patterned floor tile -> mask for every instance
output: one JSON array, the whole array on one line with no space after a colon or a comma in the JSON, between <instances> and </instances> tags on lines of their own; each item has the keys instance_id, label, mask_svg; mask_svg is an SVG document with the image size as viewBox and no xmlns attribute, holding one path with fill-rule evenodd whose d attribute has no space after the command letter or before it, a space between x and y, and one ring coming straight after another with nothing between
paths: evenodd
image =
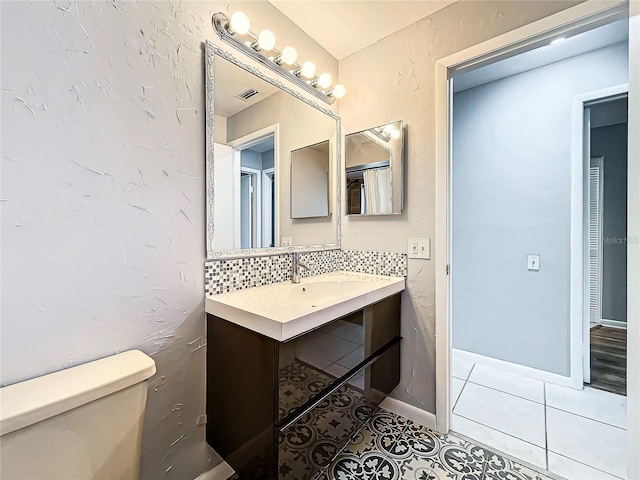
<instances>
[{"instance_id":1,"label":"patterned floor tile","mask_svg":"<svg viewBox=\"0 0 640 480\"><path fill-rule=\"evenodd\" d=\"M439 435L412 421L384 410L379 409L360 432L353 436L349 445L332 461L330 466L315 480L497 480L551 480L547 476L521 465L490 450L452 435Z\"/></svg>"}]
</instances>

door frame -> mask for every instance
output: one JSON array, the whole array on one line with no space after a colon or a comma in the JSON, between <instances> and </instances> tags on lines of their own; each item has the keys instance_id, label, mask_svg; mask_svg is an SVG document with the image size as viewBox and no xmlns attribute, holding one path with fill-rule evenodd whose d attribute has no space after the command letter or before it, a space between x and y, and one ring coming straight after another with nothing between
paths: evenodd
<instances>
[{"instance_id":1,"label":"door frame","mask_svg":"<svg viewBox=\"0 0 640 480\"><path fill-rule=\"evenodd\" d=\"M239 182L241 156L240 155L241 151L261 142L268 137L273 136L274 142L274 171L279 171L279 124L276 123L250 133L227 143L234 151L234 174L237 172ZM279 214L280 190L279 175L275 175L274 183L275 195L274 225L275 231L275 242L279 242L278 234L280 229ZM239 188L236 188L236 204L238 205L236 209L236 218L239 218L240 213L239 208ZM239 229L236 229L238 232L236 236L236 245L239 245ZM257 238L262 245L263 236L261 235ZM257 175L260 182L262 180L261 175ZM262 215L259 215L260 221L262 221ZM261 193L258 201L262 200Z\"/></svg>"},{"instance_id":2,"label":"door frame","mask_svg":"<svg viewBox=\"0 0 640 480\"><path fill-rule=\"evenodd\" d=\"M275 227L275 216L275 208L264 208L272 205L272 189L273 191L273 198L275 199L276 180L275 175L275 168L270 168L262 170L262 183L261 187L262 191L262 247L269 247L271 242L272 234L273 232L274 245L279 233L274 228L272 233L272 223ZM274 215L271 214L273 209ZM273 175L273 181L271 178Z\"/></svg>"},{"instance_id":3,"label":"door frame","mask_svg":"<svg viewBox=\"0 0 640 480\"><path fill-rule=\"evenodd\" d=\"M452 146L452 80L454 72L468 70L489 64L547 44L555 37L580 33L629 16L629 4L625 1L594 1L590 0L555 14L440 59L436 61L436 226L435 250L436 288L435 303L436 325L436 420L436 429L441 432L448 432L450 427L450 415L451 329L451 277L450 272L452 245L451 218L452 190L451 158ZM571 335L572 353L571 364L572 380L578 378L576 371L582 372L582 326L580 321L579 336ZM571 319L575 318L577 309L581 313L583 307L581 294L580 302L571 302ZM574 233L572 221L572 246L576 238L582 241L582 229ZM582 270L582 258L579 262L572 262L572 277L576 268ZM580 188L580 218L582 218L582 193ZM577 322L571 321L573 331ZM574 345L576 337L580 343ZM582 275L579 279L582 287ZM574 201L572 192L572 206Z\"/></svg>"},{"instance_id":4,"label":"door frame","mask_svg":"<svg viewBox=\"0 0 640 480\"><path fill-rule=\"evenodd\" d=\"M252 186L254 190L251 193L251 204L250 208L251 214L250 218L251 232L251 248L262 248L262 243L263 239L262 232L262 222L263 218L262 211L262 177L261 170L243 166L241 165L240 170L242 174L250 175L253 180Z\"/></svg>"},{"instance_id":5,"label":"door frame","mask_svg":"<svg viewBox=\"0 0 640 480\"><path fill-rule=\"evenodd\" d=\"M577 356L580 355L581 368L575 372L577 387L582 387L584 382L590 382L590 350L589 279L590 275L589 254L589 224L588 219L590 195L588 173L591 159L590 144L590 119L586 110L590 106L628 96L629 92L629 82L572 97L572 143L571 147L572 163L571 240L572 261L571 265L571 331L570 335L572 378L574 373L574 362L578 361ZM580 256L580 262L574 262L574 258Z\"/></svg>"}]
</instances>

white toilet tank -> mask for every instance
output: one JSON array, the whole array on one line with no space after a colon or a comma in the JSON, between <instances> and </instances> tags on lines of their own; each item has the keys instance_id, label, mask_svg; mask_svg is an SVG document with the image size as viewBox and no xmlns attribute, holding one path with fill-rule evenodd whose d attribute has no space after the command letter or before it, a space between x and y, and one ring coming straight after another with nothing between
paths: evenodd
<instances>
[{"instance_id":1,"label":"white toilet tank","mask_svg":"<svg viewBox=\"0 0 640 480\"><path fill-rule=\"evenodd\" d=\"M155 362L141 351L133 350L6 387L0 389L0 479L78 480L99 479L138 479L142 431L147 393L147 379L155 373Z\"/></svg>"}]
</instances>

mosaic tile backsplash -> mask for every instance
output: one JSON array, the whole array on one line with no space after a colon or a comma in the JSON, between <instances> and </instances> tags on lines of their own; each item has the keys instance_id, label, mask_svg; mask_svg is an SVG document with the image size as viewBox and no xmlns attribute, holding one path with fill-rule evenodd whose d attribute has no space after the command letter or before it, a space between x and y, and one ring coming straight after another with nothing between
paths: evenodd
<instances>
[{"instance_id":1,"label":"mosaic tile backsplash","mask_svg":"<svg viewBox=\"0 0 640 480\"><path fill-rule=\"evenodd\" d=\"M284 254L259 257L253 257L215 260L209 260L205 262L205 287L207 295L213 295L291 280L292 254ZM313 276L340 270L390 276L407 276L407 254L389 252L325 250L300 254L300 261L308 267L300 272L303 277Z\"/></svg>"}]
</instances>

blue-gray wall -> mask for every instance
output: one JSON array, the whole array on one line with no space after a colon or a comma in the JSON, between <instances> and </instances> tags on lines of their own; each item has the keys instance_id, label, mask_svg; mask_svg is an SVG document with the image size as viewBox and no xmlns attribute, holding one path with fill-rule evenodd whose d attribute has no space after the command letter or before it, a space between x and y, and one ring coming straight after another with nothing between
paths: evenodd
<instances>
[{"instance_id":1,"label":"blue-gray wall","mask_svg":"<svg viewBox=\"0 0 640 480\"><path fill-rule=\"evenodd\" d=\"M570 375L569 333L571 156L571 100L573 96L627 82L628 70L626 44L618 44L458 93L454 97L453 192L453 343L456 348L562 375ZM540 272L527 271L527 254L540 254Z\"/></svg>"}]
</instances>

